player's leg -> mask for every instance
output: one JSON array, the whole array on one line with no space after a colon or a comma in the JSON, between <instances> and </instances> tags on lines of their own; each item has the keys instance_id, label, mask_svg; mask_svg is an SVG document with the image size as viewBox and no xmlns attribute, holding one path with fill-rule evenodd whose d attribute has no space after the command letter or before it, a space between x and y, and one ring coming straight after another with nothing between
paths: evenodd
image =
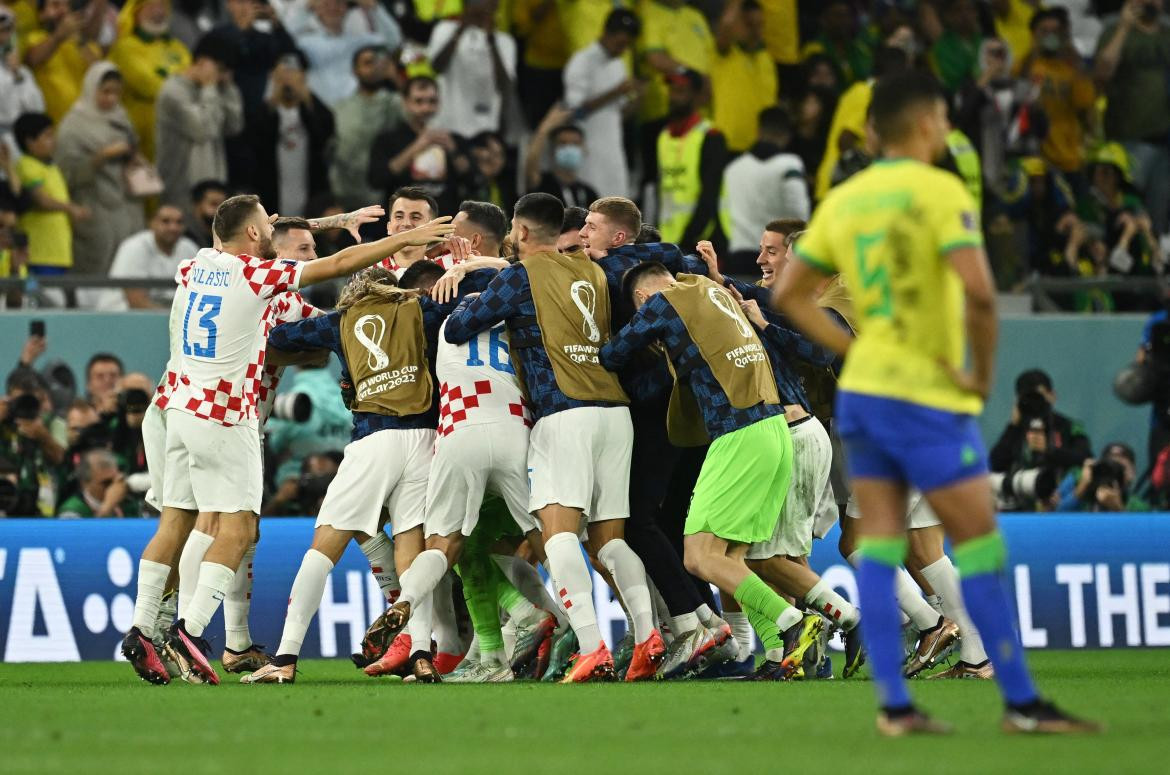
<instances>
[{"instance_id":1,"label":"player's leg","mask_svg":"<svg viewBox=\"0 0 1170 775\"><path fill-rule=\"evenodd\" d=\"M355 535L352 531L339 529L327 524L319 524L315 529L311 546L304 556L292 586L284 627L276 654L269 663L241 679L241 683L292 683L295 679L297 660L311 621L318 611L329 575L343 554L349 542ZM326 503L330 500L327 492Z\"/></svg>"},{"instance_id":2,"label":"player's leg","mask_svg":"<svg viewBox=\"0 0 1170 775\"><path fill-rule=\"evenodd\" d=\"M397 600L401 591L400 581L395 566L393 545L390 539L380 527L376 534L371 537L359 536L359 546L370 566L373 575L388 605L393 605Z\"/></svg>"},{"instance_id":3,"label":"player's leg","mask_svg":"<svg viewBox=\"0 0 1170 775\"><path fill-rule=\"evenodd\" d=\"M930 516L935 523L923 528L921 516L916 519L915 513L930 509L923 503L911 511L907 567L918 569L938 598L943 613L936 645L929 659L923 659L920 653L922 643L929 640L925 636L907 668L907 676L937 663L952 651L957 641L960 655L958 663L944 673L951 677L991 678L992 670L980 637L969 617L962 600L958 574L944 550L945 531L931 512Z\"/></svg>"},{"instance_id":4,"label":"player's leg","mask_svg":"<svg viewBox=\"0 0 1170 775\"><path fill-rule=\"evenodd\" d=\"M249 621L254 576L253 567L257 545L260 537L258 520L254 540L247 548L232 583L224 597L223 604L225 635L225 649L220 660L225 672L234 673L249 672L262 667L271 657L264 652L264 645L254 643L250 632Z\"/></svg>"},{"instance_id":5,"label":"player's leg","mask_svg":"<svg viewBox=\"0 0 1170 775\"><path fill-rule=\"evenodd\" d=\"M183 547L178 566L179 577L178 600L178 611L180 618L185 614L198 581L199 570L208 549L213 542L218 528L219 514L215 512L200 512L196 518L195 525Z\"/></svg>"}]
</instances>

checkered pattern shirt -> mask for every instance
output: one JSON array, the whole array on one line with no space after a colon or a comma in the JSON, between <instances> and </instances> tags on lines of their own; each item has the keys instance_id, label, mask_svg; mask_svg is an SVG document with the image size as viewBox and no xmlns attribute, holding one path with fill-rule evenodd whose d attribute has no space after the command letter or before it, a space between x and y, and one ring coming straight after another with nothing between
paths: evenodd
<instances>
[{"instance_id":1,"label":"checkered pattern shirt","mask_svg":"<svg viewBox=\"0 0 1170 775\"><path fill-rule=\"evenodd\" d=\"M434 354L437 350L437 337L446 309L424 296L418 300L422 308L424 333L427 342L428 366L435 389L435 399L430 409L420 414L401 416L384 415L366 412L354 412L351 440L356 441L378 431L388 429L435 429L438 421L438 381L434 373ZM270 345L281 350L296 352L315 349L327 349L336 354L347 375L348 369L342 347L340 327L341 312L334 311L323 315L277 326L271 330L268 340Z\"/></svg>"},{"instance_id":2,"label":"checkered pattern shirt","mask_svg":"<svg viewBox=\"0 0 1170 775\"><path fill-rule=\"evenodd\" d=\"M701 411L708 434L712 440L767 418L783 414L783 405L760 403L742 410L733 406L688 333L685 324L662 294L654 294L635 314L632 320L601 349L600 360L606 368L616 371L629 362L633 354L655 342L660 342L671 355L673 363L682 380L693 392Z\"/></svg>"},{"instance_id":3,"label":"checkered pattern shirt","mask_svg":"<svg viewBox=\"0 0 1170 775\"><path fill-rule=\"evenodd\" d=\"M177 367L164 378L155 397L156 406L187 412L199 418L227 426L244 425L256 428L259 422L259 406L267 337L276 319L277 309L270 300L298 288L304 264L286 259L267 260L245 255L238 256L211 249L202 249L193 260L180 265L176 274L182 326L171 357Z\"/></svg>"},{"instance_id":4,"label":"checkered pattern shirt","mask_svg":"<svg viewBox=\"0 0 1170 775\"><path fill-rule=\"evenodd\" d=\"M510 337L510 346L514 348L521 365L529 399L535 420L568 409L592 406L611 406L618 405L606 402L584 401L568 397L559 388L536 321L536 309L532 297L530 281L523 265L516 264L501 271L478 297L461 302L448 319L445 331L445 339L452 344L461 344L498 323L506 322Z\"/></svg>"},{"instance_id":5,"label":"checkered pattern shirt","mask_svg":"<svg viewBox=\"0 0 1170 775\"><path fill-rule=\"evenodd\" d=\"M273 309L273 325L299 321L307 318L321 316L324 312L305 301L299 292L289 291L274 299L269 303ZM263 368L258 396L260 421L262 426L270 415L279 383L286 367L267 364Z\"/></svg>"}]
</instances>

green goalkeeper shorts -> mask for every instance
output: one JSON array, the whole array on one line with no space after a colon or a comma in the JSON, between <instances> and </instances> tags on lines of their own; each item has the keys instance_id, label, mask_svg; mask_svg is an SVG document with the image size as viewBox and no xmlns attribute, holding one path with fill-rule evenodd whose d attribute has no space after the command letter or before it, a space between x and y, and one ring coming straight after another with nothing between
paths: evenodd
<instances>
[{"instance_id":1,"label":"green goalkeeper shorts","mask_svg":"<svg viewBox=\"0 0 1170 775\"><path fill-rule=\"evenodd\" d=\"M793 466L793 447L785 416L777 415L721 436L710 445L696 484L684 530L685 535L707 532L729 541L749 544L769 539L773 533L789 490Z\"/></svg>"}]
</instances>

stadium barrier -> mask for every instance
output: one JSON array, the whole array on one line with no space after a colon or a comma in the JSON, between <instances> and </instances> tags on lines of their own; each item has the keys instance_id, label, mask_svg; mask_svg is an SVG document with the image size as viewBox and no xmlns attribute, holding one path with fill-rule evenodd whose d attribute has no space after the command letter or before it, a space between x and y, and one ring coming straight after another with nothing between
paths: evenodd
<instances>
[{"instance_id":1,"label":"stadium barrier","mask_svg":"<svg viewBox=\"0 0 1170 775\"><path fill-rule=\"evenodd\" d=\"M1008 575L1024 644L1031 648L1170 647L1170 514L1119 515L1007 515L1000 522L1010 548ZM138 555L154 531L153 520L54 520L0 519L0 651L4 662L106 660L116 657L121 635L131 625ZM329 579L320 611L304 642L304 657L343 657L356 649L368 623L385 608L361 551L351 545ZM293 576L311 539L313 521L305 518L265 519L254 565L255 581L251 621L252 633L262 643L278 642ZM852 600L857 598L853 573L836 552L837 529L815 544L811 564L827 581ZM611 645L624 634L625 618L603 581L595 577L598 614ZM222 614L218 614L207 633L217 654L223 643Z\"/></svg>"}]
</instances>

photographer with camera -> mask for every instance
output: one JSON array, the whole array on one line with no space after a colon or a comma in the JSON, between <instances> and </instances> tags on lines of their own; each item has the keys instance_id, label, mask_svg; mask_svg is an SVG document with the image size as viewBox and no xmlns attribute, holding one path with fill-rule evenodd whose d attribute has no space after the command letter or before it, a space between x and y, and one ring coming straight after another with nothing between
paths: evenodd
<instances>
[{"instance_id":1,"label":"photographer with camera","mask_svg":"<svg viewBox=\"0 0 1170 775\"><path fill-rule=\"evenodd\" d=\"M1099 459L1087 459L1080 469L1069 472L1060 485L1058 510L1073 512L1141 512L1150 510L1150 505L1130 491L1136 477L1136 457L1132 448L1121 442L1113 442L1106 445Z\"/></svg>"},{"instance_id":2,"label":"photographer with camera","mask_svg":"<svg viewBox=\"0 0 1170 775\"><path fill-rule=\"evenodd\" d=\"M146 459L142 436L142 425L155 385L144 373L129 373L122 378L116 397L116 408L112 416L106 418L112 449L118 461L120 471L128 475L146 471Z\"/></svg>"},{"instance_id":3,"label":"photographer with camera","mask_svg":"<svg viewBox=\"0 0 1170 775\"><path fill-rule=\"evenodd\" d=\"M1011 420L991 450L989 460L991 471L998 473L1007 473L1040 467L1055 469L1058 478L1071 468L1081 465L1091 454L1090 441L1080 423L1054 410L1056 396L1050 376L1040 369L1030 369L1017 376L1015 386L1016 398Z\"/></svg>"},{"instance_id":4,"label":"photographer with camera","mask_svg":"<svg viewBox=\"0 0 1170 775\"><path fill-rule=\"evenodd\" d=\"M63 501L57 511L57 517L68 518L138 517L141 513L140 504L131 494L125 478L119 470L116 456L110 450L98 448L90 450L82 454L75 473L80 486L78 492Z\"/></svg>"},{"instance_id":5,"label":"photographer with camera","mask_svg":"<svg viewBox=\"0 0 1170 775\"><path fill-rule=\"evenodd\" d=\"M306 456L301 465L299 477L292 477L284 479L277 490L266 503L262 511L262 516L316 516L330 484L336 475L342 459L342 452L312 453Z\"/></svg>"},{"instance_id":6,"label":"photographer with camera","mask_svg":"<svg viewBox=\"0 0 1170 775\"><path fill-rule=\"evenodd\" d=\"M46 381L36 372L24 367L18 367L7 378L6 395L0 402L0 457L10 462L17 470L16 493L18 512L26 516L52 516L55 510L57 489L53 470L64 461L65 423L51 413Z\"/></svg>"}]
</instances>

